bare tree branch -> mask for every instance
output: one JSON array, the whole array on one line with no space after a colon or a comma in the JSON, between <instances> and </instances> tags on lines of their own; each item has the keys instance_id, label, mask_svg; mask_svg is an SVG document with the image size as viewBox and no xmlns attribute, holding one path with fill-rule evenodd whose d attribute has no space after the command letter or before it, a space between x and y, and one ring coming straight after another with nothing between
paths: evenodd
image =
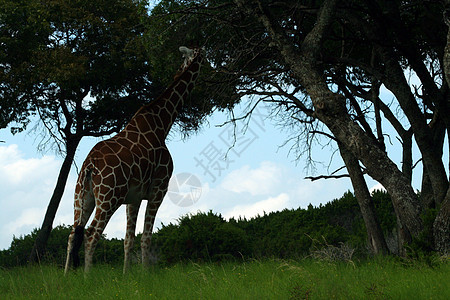
<instances>
[{"instance_id":1,"label":"bare tree branch","mask_svg":"<svg viewBox=\"0 0 450 300\"><path fill-rule=\"evenodd\" d=\"M304 178L309 180L314 181L322 179L337 179L344 178L348 178L351 176L348 174L344 174L340 175L328 175L312 176L308 176Z\"/></svg>"}]
</instances>

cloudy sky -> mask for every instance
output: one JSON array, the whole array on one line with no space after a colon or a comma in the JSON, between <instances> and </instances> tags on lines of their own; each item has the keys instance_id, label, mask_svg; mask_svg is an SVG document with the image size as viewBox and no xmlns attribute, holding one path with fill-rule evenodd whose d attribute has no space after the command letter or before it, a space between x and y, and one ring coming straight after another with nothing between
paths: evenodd
<instances>
[{"instance_id":1,"label":"cloudy sky","mask_svg":"<svg viewBox=\"0 0 450 300\"><path fill-rule=\"evenodd\" d=\"M171 135L168 146L172 154L175 166L173 180L168 194L158 212L155 224L155 230L163 224L174 223L180 216L201 211L205 212L211 210L227 218L234 217L251 217L274 211L301 207L306 208L309 203L316 206L342 196L344 192L352 188L349 179L309 181L303 178L308 175L304 161L294 162L294 156L288 155L290 146L280 147L288 137L288 134L280 131L267 116L267 108L261 106L248 125L245 135L239 131L243 124L237 126L235 146L231 149L234 129L232 125L218 126L228 119L226 115L218 113L213 116L202 131L186 140L182 140L180 134L175 132ZM0 249L9 248L12 238L30 233L32 229L40 227L62 163L62 157L56 155L50 151L43 154L36 151L40 138L37 133L30 131L12 136L7 129L2 129L0 135L0 155ZM72 167L64 195L55 219L54 226L61 224L73 224L73 196L77 175L76 168ZM116 212L105 230L107 237L123 238L126 225L125 207ZM317 147L314 153L315 160L324 160L325 166L317 165L316 175L328 173L327 167L333 152L327 148ZM86 139L82 141L76 156L76 165L80 167L88 152L99 139ZM328 170L333 171L343 165L337 154ZM137 230L141 232L145 205L141 206ZM369 179L369 186L373 187L377 184Z\"/></svg>"}]
</instances>

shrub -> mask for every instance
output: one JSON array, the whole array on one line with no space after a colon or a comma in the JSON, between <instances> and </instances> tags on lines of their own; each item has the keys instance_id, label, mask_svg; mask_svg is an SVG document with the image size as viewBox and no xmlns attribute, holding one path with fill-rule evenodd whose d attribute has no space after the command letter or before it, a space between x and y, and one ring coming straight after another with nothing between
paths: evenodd
<instances>
[{"instance_id":1,"label":"shrub","mask_svg":"<svg viewBox=\"0 0 450 300\"><path fill-rule=\"evenodd\" d=\"M161 263L174 263L179 261L194 260L213 261L230 259L275 257L280 258L297 258L306 256L315 250L317 255L323 248L323 253L341 251L344 244L351 249L358 249L360 253L365 250L367 234L357 201L352 193L347 192L340 198L318 207L309 205L307 209L287 209L248 219L243 218L226 220L220 215L212 212L182 216L177 224L163 225L161 229L153 235L152 248ZM14 237L9 249L0 251L0 266L7 267L26 264L38 230L34 229L29 235ZM60 225L53 229L48 242L47 251L41 261L65 265L67 240L71 226ZM123 261L123 239L107 239L103 236L97 245L93 261L120 265ZM376 191L372 195L383 232L391 234L397 225L390 198L386 192ZM431 210L424 215L425 227L430 229L436 213ZM425 238L415 241L416 248L423 249L431 242ZM135 251L139 253L140 243L140 234L135 240ZM83 246L79 254L82 260L84 253ZM321 243L324 238L327 242Z\"/></svg>"},{"instance_id":2,"label":"shrub","mask_svg":"<svg viewBox=\"0 0 450 300\"><path fill-rule=\"evenodd\" d=\"M225 221L221 215L214 214L211 211L207 213L199 213L195 215L187 215L181 218L178 225L170 224L161 228L155 236L154 241L159 250L161 259L169 263L181 260L220 260L224 258L236 258L242 255L249 255L250 249L245 231L233 224Z\"/></svg>"}]
</instances>

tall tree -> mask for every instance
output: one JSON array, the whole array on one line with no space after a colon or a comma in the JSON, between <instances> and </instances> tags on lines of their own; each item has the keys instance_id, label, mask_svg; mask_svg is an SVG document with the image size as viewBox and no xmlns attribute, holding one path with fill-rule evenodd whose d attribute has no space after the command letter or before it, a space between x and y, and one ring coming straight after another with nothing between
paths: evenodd
<instances>
[{"instance_id":1,"label":"tall tree","mask_svg":"<svg viewBox=\"0 0 450 300\"><path fill-rule=\"evenodd\" d=\"M120 130L131 117L140 105L153 98L154 91L158 89L158 82L151 81L151 68L145 41L143 22L147 16L146 1L124 0L111 2L106 0L96 1L77 0L73 1L52 0L38 1L2 1L2 13L1 25L4 41L1 46L8 50L2 60L2 87L6 87L1 94L1 111L7 112L0 121L3 128L12 121L27 124L30 113L38 115L51 141L65 157L42 225L29 258L34 262L43 252L62 196L77 147L82 137L107 135ZM14 52L18 47L23 52ZM37 32L37 38L32 33Z\"/></svg>"},{"instance_id":2,"label":"tall tree","mask_svg":"<svg viewBox=\"0 0 450 300\"><path fill-rule=\"evenodd\" d=\"M421 210L431 207L440 208L437 221L444 219L449 184L442 157L445 133L449 127L448 85L444 83L443 61L447 30L442 18L443 4L438 1L392 1L376 0L354 1L290 1L246 0L224 1L218 0L185 2L165 0L152 11L152 28L161 43L175 43L179 35L195 39L205 44L209 60L214 67L202 86L208 86L212 100L207 103L228 103L224 107L231 107L245 95L257 96L258 100L269 101L285 109L292 122L297 122L299 146L308 148L319 130L331 136L346 151L363 165L365 172L384 186L391 196L399 222L400 236L405 243L419 237L422 228ZM391 123L402 143L403 150L402 169L398 168L384 144L383 119ZM412 150L413 141L418 145L424 170L424 186L421 198L429 200L420 202L411 185L413 165ZM393 105L387 105L379 96L381 88L390 90L395 97ZM448 228L435 235L435 246L443 244L442 236L448 235ZM420 84L413 84L407 78L413 72ZM230 100L223 99L224 93Z\"/></svg>"}]
</instances>

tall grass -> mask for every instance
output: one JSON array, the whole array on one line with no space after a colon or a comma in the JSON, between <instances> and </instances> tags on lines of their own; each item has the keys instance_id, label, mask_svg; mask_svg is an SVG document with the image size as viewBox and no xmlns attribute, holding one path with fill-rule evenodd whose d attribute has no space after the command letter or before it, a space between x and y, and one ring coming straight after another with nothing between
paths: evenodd
<instances>
[{"instance_id":1,"label":"tall grass","mask_svg":"<svg viewBox=\"0 0 450 300\"><path fill-rule=\"evenodd\" d=\"M105 265L95 265L90 273L86 275L80 270L73 271L66 276L63 275L63 270L55 266L34 266L0 270L0 299L7 299L450 299L450 264L448 260L436 264L432 267L417 263L406 263L388 258L381 258L358 263L350 262L328 262L309 259L300 261L270 260L233 263L192 263L178 264L168 267L155 266L145 270L138 266L133 267L128 274L122 275L122 268Z\"/></svg>"}]
</instances>

